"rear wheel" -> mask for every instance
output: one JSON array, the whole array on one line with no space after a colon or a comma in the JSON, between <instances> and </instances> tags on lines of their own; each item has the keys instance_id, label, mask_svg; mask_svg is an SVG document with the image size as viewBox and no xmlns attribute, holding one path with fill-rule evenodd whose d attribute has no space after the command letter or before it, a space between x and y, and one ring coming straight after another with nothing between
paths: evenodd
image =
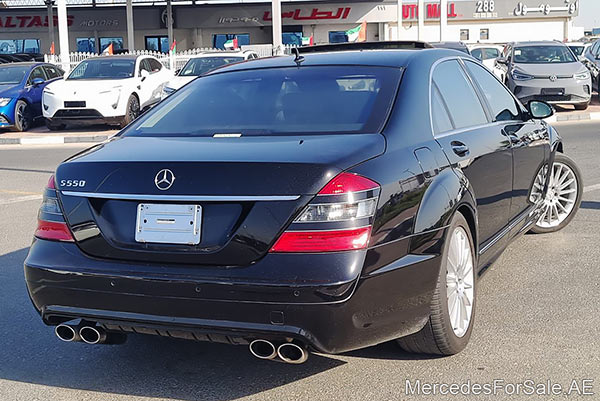
<instances>
[{"instance_id":1,"label":"rear wheel","mask_svg":"<svg viewBox=\"0 0 600 401\"><path fill-rule=\"evenodd\" d=\"M14 131L27 131L30 127L32 121L28 104L24 100L19 100L15 106L14 125Z\"/></svg>"},{"instance_id":2,"label":"rear wheel","mask_svg":"<svg viewBox=\"0 0 600 401\"><path fill-rule=\"evenodd\" d=\"M120 125L121 128L123 128L133 121L139 116L140 112L140 106L138 98L134 95L131 95L128 100L127 104L126 113Z\"/></svg>"},{"instance_id":3,"label":"rear wheel","mask_svg":"<svg viewBox=\"0 0 600 401\"><path fill-rule=\"evenodd\" d=\"M456 213L448 230L437 285L431 303L431 311L429 320L422 330L414 334L396 340L402 348L407 352L446 355L453 355L464 349L468 343L472 330L475 310L476 278L476 261L473 242L469 227L467 222L462 214Z\"/></svg>"},{"instance_id":4,"label":"rear wheel","mask_svg":"<svg viewBox=\"0 0 600 401\"><path fill-rule=\"evenodd\" d=\"M552 168L548 191L544 199L542 215L532 228L531 231L535 233L546 233L558 231L568 225L575 215L580 205L583 192L583 184L580 170L572 159L561 153L556 153L554 163ZM540 169L537 175L532 188L530 200L537 203L541 197L547 174L547 167Z\"/></svg>"},{"instance_id":5,"label":"rear wheel","mask_svg":"<svg viewBox=\"0 0 600 401\"><path fill-rule=\"evenodd\" d=\"M580 110L580 111L588 109L589 103L582 103L580 104L574 104L575 110Z\"/></svg>"}]
</instances>

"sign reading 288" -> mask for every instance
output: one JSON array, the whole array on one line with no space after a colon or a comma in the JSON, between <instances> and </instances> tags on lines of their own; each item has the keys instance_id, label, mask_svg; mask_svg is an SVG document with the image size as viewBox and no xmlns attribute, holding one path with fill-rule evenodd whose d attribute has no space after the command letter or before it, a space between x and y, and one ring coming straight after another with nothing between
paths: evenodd
<instances>
[{"instance_id":1,"label":"sign reading 288","mask_svg":"<svg viewBox=\"0 0 600 401\"><path fill-rule=\"evenodd\" d=\"M476 12L479 13L489 12L493 12L495 8L495 1L493 0L480 0L476 2Z\"/></svg>"}]
</instances>

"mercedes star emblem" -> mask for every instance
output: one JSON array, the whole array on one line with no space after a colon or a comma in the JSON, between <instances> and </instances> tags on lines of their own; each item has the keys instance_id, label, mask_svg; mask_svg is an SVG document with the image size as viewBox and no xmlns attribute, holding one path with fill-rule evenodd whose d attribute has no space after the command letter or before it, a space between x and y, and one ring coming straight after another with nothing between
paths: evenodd
<instances>
[{"instance_id":1,"label":"mercedes star emblem","mask_svg":"<svg viewBox=\"0 0 600 401\"><path fill-rule=\"evenodd\" d=\"M156 175L154 180L155 184L159 190L168 190L173 184L175 180L175 177L172 171L168 169L161 169Z\"/></svg>"}]
</instances>

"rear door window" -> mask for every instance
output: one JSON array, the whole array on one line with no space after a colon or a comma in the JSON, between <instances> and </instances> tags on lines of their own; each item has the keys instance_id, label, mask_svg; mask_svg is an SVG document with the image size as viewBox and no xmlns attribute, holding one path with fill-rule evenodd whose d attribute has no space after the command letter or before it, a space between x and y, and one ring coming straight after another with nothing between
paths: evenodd
<instances>
[{"instance_id":1,"label":"rear door window","mask_svg":"<svg viewBox=\"0 0 600 401\"><path fill-rule=\"evenodd\" d=\"M394 100L402 70L398 68L363 66L304 66L296 67L258 69L211 74L202 76L169 97L127 130L124 135L178 136L211 135L218 133L238 133L245 135L343 133L374 133L382 130Z\"/></svg>"},{"instance_id":2,"label":"rear door window","mask_svg":"<svg viewBox=\"0 0 600 401\"><path fill-rule=\"evenodd\" d=\"M495 121L507 121L519 119L520 113L515 100L505 87L490 73L484 68L477 64L470 61L465 61L467 68L473 79L477 82L489 105Z\"/></svg>"},{"instance_id":3,"label":"rear door window","mask_svg":"<svg viewBox=\"0 0 600 401\"><path fill-rule=\"evenodd\" d=\"M432 98L432 118L434 133L437 134L452 130L453 129L453 125L450 118L447 107L440 93L439 88L438 89L434 82L432 85L432 90L431 94Z\"/></svg>"},{"instance_id":4,"label":"rear door window","mask_svg":"<svg viewBox=\"0 0 600 401\"><path fill-rule=\"evenodd\" d=\"M489 123L483 107L474 89L457 60L444 61L436 67L433 74L433 82L437 87L447 107L456 129L464 128Z\"/></svg>"}]
</instances>

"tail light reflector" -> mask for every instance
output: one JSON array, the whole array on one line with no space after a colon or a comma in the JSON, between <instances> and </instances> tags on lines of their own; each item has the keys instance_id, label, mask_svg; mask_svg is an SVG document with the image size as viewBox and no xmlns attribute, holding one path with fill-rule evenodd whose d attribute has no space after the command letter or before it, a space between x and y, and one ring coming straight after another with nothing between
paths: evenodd
<instances>
[{"instance_id":1,"label":"tail light reflector","mask_svg":"<svg viewBox=\"0 0 600 401\"><path fill-rule=\"evenodd\" d=\"M319 195L338 195L353 192L360 192L368 190L374 190L380 187L376 182L356 174L348 173L344 172L339 174L331 180L328 184L323 187L319 193Z\"/></svg>"},{"instance_id":2,"label":"tail light reflector","mask_svg":"<svg viewBox=\"0 0 600 401\"><path fill-rule=\"evenodd\" d=\"M42 239L64 241L68 241L72 242L73 240L72 234L67 226L65 222L57 222L49 221L38 219L38 225L34 235L38 238Z\"/></svg>"},{"instance_id":3,"label":"tail light reflector","mask_svg":"<svg viewBox=\"0 0 600 401\"><path fill-rule=\"evenodd\" d=\"M274 253L296 252L300 253L346 251L350 250L365 249L368 243L371 231L371 227L363 227L352 229L324 231L288 231L283 233L273 246L270 251Z\"/></svg>"},{"instance_id":4,"label":"tail light reflector","mask_svg":"<svg viewBox=\"0 0 600 401\"><path fill-rule=\"evenodd\" d=\"M38 215L38 224L34 234L37 238L49 240L74 242L74 239L64 219L58 200L56 192L54 176L51 176L48 181Z\"/></svg>"}]
</instances>

